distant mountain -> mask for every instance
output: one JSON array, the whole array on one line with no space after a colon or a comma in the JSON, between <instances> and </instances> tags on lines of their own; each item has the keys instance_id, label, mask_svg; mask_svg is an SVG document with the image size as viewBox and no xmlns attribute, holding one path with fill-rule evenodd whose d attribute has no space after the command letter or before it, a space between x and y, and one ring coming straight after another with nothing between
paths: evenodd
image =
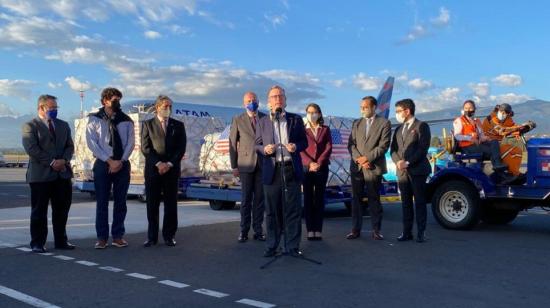
<instances>
[{"instance_id":1,"label":"distant mountain","mask_svg":"<svg viewBox=\"0 0 550 308\"><path fill-rule=\"evenodd\" d=\"M536 100L530 100L523 103L511 105L514 112L514 121L519 124L530 120L535 122L538 126L529 134L550 134L550 101ZM452 119L460 115L460 109L454 108L440 110L431 112L421 113L417 115L419 119L426 120L451 119L448 123L444 122L431 125L431 131L433 136L442 136L442 128L447 128L447 133L451 127L452 129ZM494 106L490 107L480 107L476 112L476 116L486 116L493 110Z\"/></svg>"}]
</instances>

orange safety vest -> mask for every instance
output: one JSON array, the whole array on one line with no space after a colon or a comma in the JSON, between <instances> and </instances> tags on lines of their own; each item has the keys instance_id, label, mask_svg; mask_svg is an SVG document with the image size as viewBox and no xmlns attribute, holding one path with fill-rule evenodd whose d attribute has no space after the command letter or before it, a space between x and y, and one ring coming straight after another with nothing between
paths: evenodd
<instances>
[{"instance_id":1,"label":"orange safety vest","mask_svg":"<svg viewBox=\"0 0 550 308\"><path fill-rule=\"evenodd\" d=\"M462 125L462 130L461 134L464 135L471 135L474 133L478 134L478 132L476 128L476 121L474 118L473 123L466 118L463 114L460 118ZM459 147L463 148L466 147L470 146L474 144L474 142L465 140L461 140L463 141L459 141Z\"/></svg>"}]
</instances>

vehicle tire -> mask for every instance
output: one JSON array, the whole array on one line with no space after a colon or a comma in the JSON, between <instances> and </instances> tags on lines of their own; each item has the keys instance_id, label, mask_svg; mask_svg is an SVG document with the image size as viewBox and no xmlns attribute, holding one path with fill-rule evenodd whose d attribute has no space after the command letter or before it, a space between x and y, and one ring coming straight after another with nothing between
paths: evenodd
<instances>
[{"instance_id":1,"label":"vehicle tire","mask_svg":"<svg viewBox=\"0 0 550 308\"><path fill-rule=\"evenodd\" d=\"M226 210L231 210L235 208L236 206L236 202L232 201L226 201L224 202L223 203L223 209Z\"/></svg>"},{"instance_id":2,"label":"vehicle tire","mask_svg":"<svg viewBox=\"0 0 550 308\"><path fill-rule=\"evenodd\" d=\"M432 211L435 218L442 227L449 229L465 230L470 229L478 223L480 218L481 202L478 192L472 184L458 180L452 180L441 184L435 191L432 200Z\"/></svg>"},{"instance_id":3,"label":"vehicle tire","mask_svg":"<svg viewBox=\"0 0 550 308\"><path fill-rule=\"evenodd\" d=\"M518 210L500 209L496 209L490 205L486 205L483 209L481 213L481 219L484 223L494 225L502 225L507 224L513 221L517 216L519 212Z\"/></svg>"},{"instance_id":4,"label":"vehicle tire","mask_svg":"<svg viewBox=\"0 0 550 308\"><path fill-rule=\"evenodd\" d=\"M211 200L210 199L209 204L212 210L219 211L223 209L224 207L224 202L220 200Z\"/></svg>"}]
</instances>

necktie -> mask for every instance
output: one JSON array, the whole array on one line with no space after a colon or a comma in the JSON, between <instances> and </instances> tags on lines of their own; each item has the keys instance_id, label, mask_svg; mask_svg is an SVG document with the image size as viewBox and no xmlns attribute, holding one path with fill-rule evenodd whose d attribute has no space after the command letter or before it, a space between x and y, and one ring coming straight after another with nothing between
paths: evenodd
<instances>
[{"instance_id":1,"label":"necktie","mask_svg":"<svg viewBox=\"0 0 550 308\"><path fill-rule=\"evenodd\" d=\"M256 125L257 123L256 116L253 116L251 119L252 126L254 133L256 130Z\"/></svg>"},{"instance_id":2,"label":"necktie","mask_svg":"<svg viewBox=\"0 0 550 308\"><path fill-rule=\"evenodd\" d=\"M53 124L51 119L48 120L48 125L49 131L53 139L55 139L56 138L55 131Z\"/></svg>"},{"instance_id":3,"label":"necktie","mask_svg":"<svg viewBox=\"0 0 550 308\"><path fill-rule=\"evenodd\" d=\"M163 119L162 122L162 128L165 135L166 135L167 124L167 120L165 119Z\"/></svg>"},{"instance_id":4,"label":"necktie","mask_svg":"<svg viewBox=\"0 0 550 308\"><path fill-rule=\"evenodd\" d=\"M367 137L372 123L372 118L367 118L366 123L366 135Z\"/></svg>"},{"instance_id":5,"label":"necktie","mask_svg":"<svg viewBox=\"0 0 550 308\"><path fill-rule=\"evenodd\" d=\"M408 123L405 123L402 131L402 135L405 136L408 130Z\"/></svg>"}]
</instances>

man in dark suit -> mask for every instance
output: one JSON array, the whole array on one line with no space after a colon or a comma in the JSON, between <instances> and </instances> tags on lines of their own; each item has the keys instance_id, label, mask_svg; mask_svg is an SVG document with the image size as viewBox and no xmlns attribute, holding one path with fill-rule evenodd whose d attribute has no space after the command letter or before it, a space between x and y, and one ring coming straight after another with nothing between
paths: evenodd
<instances>
[{"instance_id":1,"label":"man in dark suit","mask_svg":"<svg viewBox=\"0 0 550 308\"><path fill-rule=\"evenodd\" d=\"M246 111L232 119L229 138L230 144L229 150L231 166L234 177L240 177L242 196L240 211L241 216L240 231L238 242L243 243L248 240L248 233L252 222L255 240L265 241L265 236L262 227L264 211L263 188L261 180L261 163L255 148L255 134L258 121L266 115L258 111L259 103L256 94L252 92L246 92L243 98L243 105Z\"/></svg>"},{"instance_id":2,"label":"man in dark suit","mask_svg":"<svg viewBox=\"0 0 550 308\"><path fill-rule=\"evenodd\" d=\"M31 239L30 245L34 253L46 253L45 244L48 232L47 219L48 204L51 200L53 230L54 234L55 248L69 250L76 248L68 242L66 232L66 225L72 198L72 188L71 179L73 174L69 163L74 152L74 146L68 123L57 118L57 97L49 95L41 95L38 100L38 116L22 126L22 144L29 157L29 161L26 179L30 186L31 192L31 221L30 225Z\"/></svg>"},{"instance_id":3,"label":"man in dark suit","mask_svg":"<svg viewBox=\"0 0 550 308\"><path fill-rule=\"evenodd\" d=\"M416 210L417 234L416 242L424 242L427 216L426 199L425 193L427 176L431 173L431 166L428 160L427 155L430 144L431 136L429 125L415 118L415 103L410 99L399 100L396 104L396 119L401 125L396 129L391 142L391 156L397 168L398 183L402 201L403 219L403 233L396 239L399 241L407 241L413 239L412 231L415 212ZM413 208L413 197L414 199L414 211Z\"/></svg>"},{"instance_id":4,"label":"man in dark suit","mask_svg":"<svg viewBox=\"0 0 550 308\"><path fill-rule=\"evenodd\" d=\"M166 246L176 246L175 235L178 223L177 214L178 180L181 174L181 161L186 149L186 134L184 124L170 117L172 108L172 101L168 96L160 95L155 102L156 116L144 122L142 128L141 149L146 161L145 172L145 180L148 226L148 238L143 246L148 247L157 244L159 228L159 210L161 198L164 203L164 213L162 233Z\"/></svg>"},{"instance_id":5,"label":"man in dark suit","mask_svg":"<svg viewBox=\"0 0 550 308\"><path fill-rule=\"evenodd\" d=\"M256 150L262 157L262 181L264 185L264 191L266 211L266 225L267 235L265 257L271 257L276 255L279 246L281 234L284 228L284 251L294 256L301 256L299 248L301 233L301 183L303 179L303 170L300 153L307 148L307 140L303 121L300 116L285 111L286 105L286 97L284 89L279 86L273 86L268 93L268 103L270 110L270 116L263 117L258 123L256 131ZM284 191L284 200L282 196Z\"/></svg>"},{"instance_id":6,"label":"man in dark suit","mask_svg":"<svg viewBox=\"0 0 550 308\"><path fill-rule=\"evenodd\" d=\"M376 240L382 240L381 225L383 210L380 200L380 190L382 182L382 177L387 171L385 154L390 145L391 135L391 123L386 119L375 114L377 104L377 100L371 96L367 96L362 99L361 104L361 110L362 118L355 120L352 126L352 131L349 138L348 149L351 155L350 169L353 195L352 206L352 231L345 237L348 239L355 239L360 237L362 227L363 213L363 196L366 194L372 222L372 237Z\"/></svg>"}]
</instances>

